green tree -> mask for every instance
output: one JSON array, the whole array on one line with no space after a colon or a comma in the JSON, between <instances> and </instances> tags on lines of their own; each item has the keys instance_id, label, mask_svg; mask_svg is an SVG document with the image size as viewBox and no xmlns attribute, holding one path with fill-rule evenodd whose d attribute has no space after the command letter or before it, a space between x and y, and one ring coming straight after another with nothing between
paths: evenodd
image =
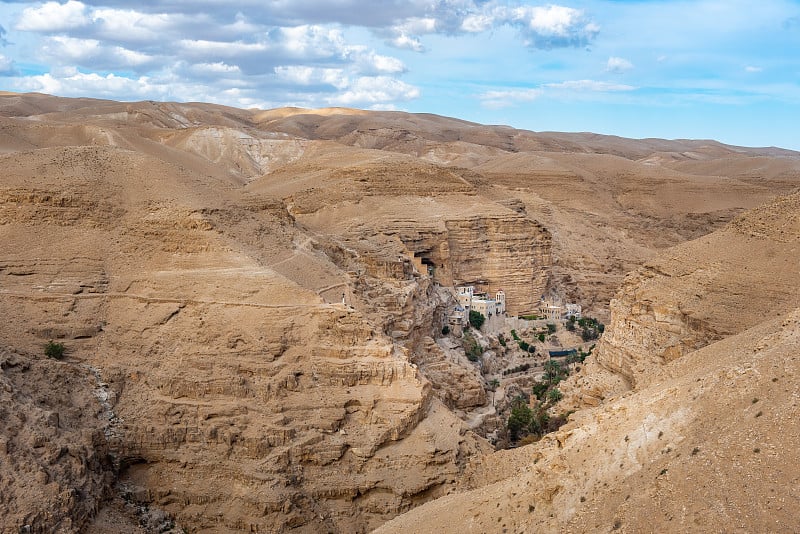
<instances>
[{"instance_id":1,"label":"green tree","mask_svg":"<svg viewBox=\"0 0 800 534\"><path fill-rule=\"evenodd\" d=\"M476 329L480 329L484 323L486 318L483 314L474 310L470 310L469 315L469 323Z\"/></svg>"},{"instance_id":2,"label":"green tree","mask_svg":"<svg viewBox=\"0 0 800 534\"><path fill-rule=\"evenodd\" d=\"M556 388L552 388L548 393L548 399L551 403L555 403L562 399L563 395L561 391L560 390Z\"/></svg>"},{"instance_id":3,"label":"green tree","mask_svg":"<svg viewBox=\"0 0 800 534\"><path fill-rule=\"evenodd\" d=\"M551 359L545 363L544 368L544 374L548 384L552 385L560 379L563 371L561 366L558 361Z\"/></svg>"},{"instance_id":4,"label":"green tree","mask_svg":"<svg viewBox=\"0 0 800 534\"><path fill-rule=\"evenodd\" d=\"M529 433L531 425L534 420L533 413L527 403L515 403L507 422L507 426L512 440L517 440L522 433Z\"/></svg>"},{"instance_id":5,"label":"green tree","mask_svg":"<svg viewBox=\"0 0 800 534\"><path fill-rule=\"evenodd\" d=\"M548 333L551 334L555 333L557 329L556 325L552 323L548 323L547 325Z\"/></svg>"}]
</instances>

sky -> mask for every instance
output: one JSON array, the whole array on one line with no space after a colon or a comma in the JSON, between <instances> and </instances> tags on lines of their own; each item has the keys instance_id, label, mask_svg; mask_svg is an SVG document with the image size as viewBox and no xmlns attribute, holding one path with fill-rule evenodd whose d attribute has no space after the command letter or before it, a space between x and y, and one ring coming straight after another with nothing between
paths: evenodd
<instances>
[{"instance_id":1,"label":"sky","mask_svg":"<svg viewBox=\"0 0 800 534\"><path fill-rule=\"evenodd\" d=\"M43 2L0 1L0 90L123 100L197 101L260 109L290 106L313 108L334 106L440 114L486 124L500 124L536 131L580 131L634 137L713 139L741 146L776 146L800 150L800 0L695 0L568 0L556 3L513 0L173 0L147 2L124 0L60 0Z\"/></svg>"}]
</instances>

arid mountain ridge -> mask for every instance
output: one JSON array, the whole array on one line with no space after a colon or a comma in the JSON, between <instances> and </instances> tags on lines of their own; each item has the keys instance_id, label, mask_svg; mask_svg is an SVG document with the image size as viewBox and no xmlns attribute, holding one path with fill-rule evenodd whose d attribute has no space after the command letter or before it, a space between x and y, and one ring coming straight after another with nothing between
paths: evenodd
<instances>
[{"instance_id":1,"label":"arid mountain ridge","mask_svg":"<svg viewBox=\"0 0 800 534\"><path fill-rule=\"evenodd\" d=\"M713 141L631 140L591 134L536 133L427 115L336 109L241 110L206 104L130 103L6 93L0 95L0 237L0 305L6 320L0 328L4 406L0 499L7 532L140 531L174 527L200 532L365 532L374 528L489 532L646 530L652 501L665 511L661 532L717 528L733 521L745 529L797 529L790 502L777 509L771 493L791 494L798 475L791 466L799 435L791 416L798 369L791 358L797 339L800 154L782 149L730 147ZM504 352L488 334L481 368L468 361L459 343L441 331L455 304L451 287L465 283L507 292L510 314L533 311L542 293L558 293L609 323L595 355L566 385L563 406L578 409L562 430L533 445L497 453L468 422L492 407L485 372ZM59 362L43 357L43 345L52 338L66 344L67 358ZM764 481L722 496L726 483L743 477ZM749 498L760 505L758 515L739 513ZM709 484L690 484L692 469ZM613 463L585 451L604 449ZM716 506L709 516L697 502ZM754 425L735 426L743 416ZM713 437L702 434L715 421Z\"/></svg>"}]
</instances>

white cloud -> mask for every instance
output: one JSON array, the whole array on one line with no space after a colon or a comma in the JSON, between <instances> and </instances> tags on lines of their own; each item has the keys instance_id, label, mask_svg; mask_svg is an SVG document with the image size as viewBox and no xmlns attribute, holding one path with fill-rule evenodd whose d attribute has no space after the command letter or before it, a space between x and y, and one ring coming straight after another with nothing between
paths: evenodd
<instances>
[{"instance_id":1,"label":"white cloud","mask_svg":"<svg viewBox=\"0 0 800 534\"><path fill-rule=\"evenodd\" d=\"M345 92L327 99L330 105L370 107L401 101L407 101L420 97L419 89L409 84L393 78L382 76L358 78Z\"/></svg>"},{"instance_id":2,"label":"white cloud","mask_svg":"<svg viewBox=\"0 0 800 534\"><path fill-rule=\"evenodd\" d=\"M196 74L203 75L236 75L241 74L241 69L235 65L229 65L223 62L217 62L213 63L200 63L189 66L190 71Z\"/></svg>"},{"instance_id":3,"label":"white cloud","mask_svg":"<svg viewBox=\"0 0 800 534\"><path fill-rule=\"evenodd\" d=\"M495 22L495 18L490 15L486 14L472 14L465 17L461 25L462 30L469 33L480 33L491 29Z\"/></svg>"},{"instance_id":4,"label":"white cloud","mask_svg":"<svg viewBox=\"0 0 800 534\"><path fill-rule=\"evenodd\" d=\"M637 88L631 85L617 84L592 80L575 80L556 83L543 84L543 87L550 89L577 91L608 92L631 91Z\"/></svg>"},{"instance_id":5,"label":"white cloud","mask_svg":"<svg viewBox=\"0 0 800 534\"><path fill-rule=\"evenodd\" d=\"M449 0L444 0L437 3L433 3L426 16L410 17L381 32L389 36L387 44L417 51L424 50L418 37L428 34L437 34L456 35L466 33L482 33L503 26L510 26L519 30L525 45L534 48L550 48L576 46L583 46L596 37L599 31L599 26L590 20L582 10L552 4L545 7L537 6L524 6L510 7L497 1L481 2Z\"/></svg>"},{"instance_id":6,"label":"white cloud","mask_svg":"<svg viewBox=\"0 0 800 534\"><path fill-rule=\"evenodd\" d=\"M543 95L544 91L538 88L532 88L528 89L520 89L498 90L488 91L477 96L481 101L482 105L488 108L496 109L513 106L521 102L533 101Z\"/></svg>"},{"instance_id":7,"label":"white cloud","mask_svg":"<svg viewBox=\"0 0 800 534\"><path fill-rule=\"evenodd\" d=\"M608 58L606 66L606 71L619 74L632 70L634 66L629 60L619 57L612 56Z\"/></svg>"},{"instance_id":8,"label":"white cloud","mask_svg":"<svg viewBox=\"0 0 800 534\"><path fill-rule=\"evenodd\" d=\"M281 66L275 68L275 74L281 79L297 85L306 86L323 84L332 86L338 89L348 88L349 82L348 78L342 69L326 68L320 68L305 66Z\"/></svg>"},{"instance_id":9,"label":"white cloud","mask_svg":"<svg viewBox=\"0 0 800 534\"><path fill-rule=\"evenodd\" d=\"M755 73L762 72L763 68L756 66L745 66L745 71L749 73Z\"/></svg>"},{"instance_id":10,"label":"white cloud","mask_svg":"<svg viewBox=\"0 0 800 534\"><path fill-rule=\"evenodd\" d=\"M56 2L48 2L39 7L32 7L24 9L16 26L16 30L49 33L78 28L84 26L89 23L84 3L74 0L70 0L63 5Z\"/></svg>"},{"instance_id":11,"label":"white cloud","mask_svg":"<svg viewBox=\"0 0 800 534\"><path fill-rule=\"evenodd\" d=\"M188 22L193 17L179 14L147 14L132 10L108 9L95 9L91 14L91 19L97 36L101 36L109 39L126 42L145 42L153 40L163 40L166 36L170 36L180 25Z\"/></svg>"},{"instance_id":12,"label":"white cloud","mask_svg":"<svg viewBox=\"0 0 800 534\"><path fill-rule=\"evenodd\" d=\"M47 56L56 64L76 64L89 67L100 68L131 68L140 67L152 63L155 59L151 55L117 46L104 46L100 41L93 39L84 39L61 36L53 36L45 39L42 48L42 53Z\"/></svg>"},{"instance_id":13,"label":"white cloud","mask_svg":"<svg viewBox=\"0 0 800 534\"><path fill-rule=\"evenodd\" d=\"M319 58L342 57L347 54L350 50L341 32L337 29L326 28L318 25L304 25L296 27L281 28L278 32L281 47L290 57L301 58Z\"/></svg>"},{"instance_id":14,"label":"white cloud","mask_svg":"<svg viewBox=\"0 0 800 534\"><path fill-rule=\"evenodd\" d=\"M363 74L399 74L407 71L406 67L402 61L394 57L377 54L373 52L363 52L356 55L356 66Z\"/></svg>"},{"instance_id":15,"label":"white cloud","mask_svg":"<svg viewBox=\"0 0 800 534\"><path fill-rule=\"evenodd\" d=\"M152 85L148 77L142 77L134 79L109 74L105 76L101 76L95 73L66 72L64 77L57 77L50 73L22 78L19 78L16 84L17 88L26 91L33 91L66 96L84 96L88 94L118 98L122 95L145 98L162 97L166 94L164 90Z\"/></svg>"},{"instance_id":16,"label":"white cloud","mask_svg":"<svg viewBox=\"0 0 800 534\"><path fill-rule=\"evenodd\" d=\"M422 52L426 49L418 38L401 33L388 40L386 43L397 48L411 50L417 52Z\"/></svg>"},{"instance_id":17,"label":"white cloud","mask_svg":"<svg viewBox=\"0 0 800 534\"><path fill-rule=\"evenodd\" d=\"M201 58L210 56L216 58L233 58L240 55L264 52L268 50L268 46L263 43L247 43L240 41L231 42L221 41L195 40L186 39L179 42L179 46L183 54L188 57L197 57Z\"/></svg>"},{"instance_id":18,"label":"white cloud","mask_svg":"<svg viewBox=\"0 0 800 534\"><path fill-rule=\"evenodd\" d=\"M633 86L590 80L576 80L557 83L548 83L535 87L522 89L520 88L492 90L477 95L482 105L487 108L495 109L515 106L521 103L533 101L541 98L556 97L561 96L566 93L605 93L631 91L637 89Z\"/></svg>"},{"instance_id":19,"label":"white cloud","mask_svg":"<svg viewBox=\"0 0 800 534\"><path fill-rule=\"evenodd\" d=\"M14 63L11 59L7 57L0 53L0 76L5 76L13 74L15 72Z\"/></svg>"}]
</instances>

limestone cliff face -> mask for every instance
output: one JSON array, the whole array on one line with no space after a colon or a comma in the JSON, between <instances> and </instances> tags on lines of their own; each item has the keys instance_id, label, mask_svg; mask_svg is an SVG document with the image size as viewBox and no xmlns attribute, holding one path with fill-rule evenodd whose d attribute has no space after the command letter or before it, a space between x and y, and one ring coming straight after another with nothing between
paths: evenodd
<instances>
[{"instance_id":1,"label":"limestone cliff face","mask_svg":"<svg viewBox=\"0 0 800 534\"><path fill-rule=\"evenodd\" d=\"M413 255L420 263L419 268L424 271L429 264L432 268L433 278L445 285L451 286L466 284L475 285L477 289L492 292L503 289L506 294L508 313L514 314L535 309L539 299L546 287L551 260L551 236L543 226L523 215L509 214L505 215L482 216L478 215L461 218L450 218L443 221L443 226L426 227L421 223L412 228L396 227L385 230L396 232Z\"/></svg>"},{"instance_id":2,"label":"limestone cliff face","mask_svg":"<svg viewBox=\"0 0 800 534\"><path fill-rule=\"evenodd\" d=\"M798 213L800 197L793 195L778 200L739 217L723 230L674 248L662 257L647 264L629 277L611 304L611 321L597 348L597 360L603 367L620 374L634 387L644 384L666 364L692 351L753 326L768 317L779 315L800 303L795 245L800 239L800 229L795 217L786 222L786 214Z\"/></svg>"},{"instance_id":3,"label":"limestone cliff face","mask_svg":"<svg viewBox=\"0 0 800 534\"><path fill-rule=\"evenodd\" d=\"M487 218L476 217L464 220L451 220L446 222L453 275L456 284L481 280L480 286L491 292L501 289L505 290L509 315L535 309L541 295L546 287L548 270L550 263L550 236L548 231L539 224L525 217L512 215L507 217Z\"/></svg>"}]
</instances>

